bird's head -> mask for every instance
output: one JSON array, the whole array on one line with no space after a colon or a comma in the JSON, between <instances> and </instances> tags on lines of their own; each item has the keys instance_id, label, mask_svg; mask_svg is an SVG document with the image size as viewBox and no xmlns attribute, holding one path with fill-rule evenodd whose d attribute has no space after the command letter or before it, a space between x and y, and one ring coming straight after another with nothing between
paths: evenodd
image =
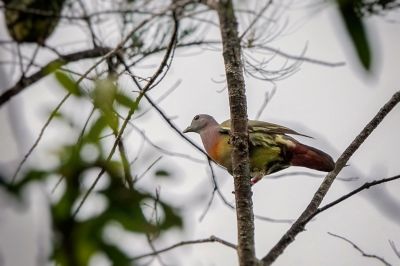
<instances>
[{"instance_id":1,"label":"bird's head","mask_svg":"<svg viewBox=\"0 0 400 266\"><path fill-rule=\"evenodd\" d=\"M183 132L183 133L192 132L200 133L201 131L202 130L209 126L214 125L218 125L218 124L212 116L205 114L198 114L200 115L196 115L193 119L190 126L187 127Z\"/></svg>"}]
</instances>

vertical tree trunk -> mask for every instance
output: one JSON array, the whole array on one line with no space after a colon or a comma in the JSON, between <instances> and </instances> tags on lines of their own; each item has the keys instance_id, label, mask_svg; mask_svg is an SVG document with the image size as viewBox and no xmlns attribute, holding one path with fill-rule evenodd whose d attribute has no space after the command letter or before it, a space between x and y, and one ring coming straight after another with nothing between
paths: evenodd
<instances>
[{"instance_id":1,"label":"vertical tree trunk","mask_svg":"<svg viewBox=\"0 0 400 266\"><path fill-rule=\"evenodd\" d=\"M223 53L229 96L232 134L231 139L233 146L233 153L232 155L237 217L238 241L238 250L239 264L243 266L250 266L255 265L254 234L254 222L252 200L252 195L249 171L247 116L247 106L243 73L243 67L241 57L241 48L237 30L237 23L231 0L221 0L216 2L216 9L218 13L223 46Z\"/></svg>"}]
</instances>

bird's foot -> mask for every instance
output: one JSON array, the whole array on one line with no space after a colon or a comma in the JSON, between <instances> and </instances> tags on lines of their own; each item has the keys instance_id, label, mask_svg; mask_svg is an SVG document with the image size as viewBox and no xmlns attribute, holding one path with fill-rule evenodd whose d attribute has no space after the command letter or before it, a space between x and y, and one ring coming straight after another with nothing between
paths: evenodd
<instances>
[{"instance_id":1,"label":"bird's foot","mask_svg":"<svg viewBox=\"0 0 400 266\"><path fill-rule=\"evenodd\" d=\"M254 185L255 184L263 178L263 175L256 175L255 177L251 178L251 184Z\"/></svg>"}]
</instances>

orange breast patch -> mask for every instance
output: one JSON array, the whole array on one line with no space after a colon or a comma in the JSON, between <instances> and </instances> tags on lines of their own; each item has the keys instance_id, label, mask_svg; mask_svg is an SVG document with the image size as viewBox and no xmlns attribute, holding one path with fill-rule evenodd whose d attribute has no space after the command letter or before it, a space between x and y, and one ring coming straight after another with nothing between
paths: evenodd
<instances>
[{"instance_id":1,"label":"orange breast patch","mask_svg":"<svg viewBox=\"0 0 400 266\"><path fill-rule=\"evenodd\" d=\"M219 159L220 149L219 151L220 144L223 142L216 142L212 147L209 152L210 157L214 159L215 161L220 162L220 157Z\"/></svg>"}]
</instances>

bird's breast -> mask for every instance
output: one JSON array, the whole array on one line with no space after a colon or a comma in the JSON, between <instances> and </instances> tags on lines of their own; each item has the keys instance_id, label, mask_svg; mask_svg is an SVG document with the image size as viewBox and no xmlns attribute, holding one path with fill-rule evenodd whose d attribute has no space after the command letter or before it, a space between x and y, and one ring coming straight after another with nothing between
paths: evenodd
<instances>
[{"instance_id":1,"label":"bird's breast","mask_svg":"<svg viewBox=\"0 0 400 266\"><path fill-rule=\"evenodd\" d=\"M209 156L216 162L229 170L231 166L231 157L232 147L229 141L229 136L224 134L216 134L212 132L203 132L206 134L202 135L203 144Z\"/></svg>"}]
</instances>

